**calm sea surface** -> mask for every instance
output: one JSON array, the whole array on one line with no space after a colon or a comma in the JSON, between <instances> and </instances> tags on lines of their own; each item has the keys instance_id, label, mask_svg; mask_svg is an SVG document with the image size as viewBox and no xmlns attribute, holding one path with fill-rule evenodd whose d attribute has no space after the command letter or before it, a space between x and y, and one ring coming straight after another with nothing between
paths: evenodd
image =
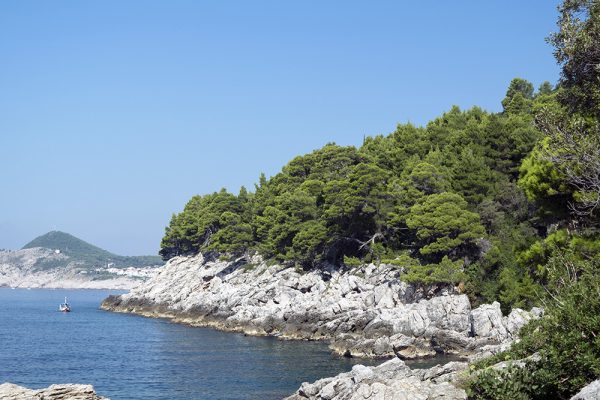
<instances>
[{"instance_id":1,"label":"calm sea surface","mask_svg":"<svg viewBox=\"0 0 600 400\"><path fill-rule=\"evenodd\" d=\"M98 308L100 303L106 296L119 292L88 290L31 290L0 288L0 383L7 381L32 388L40 388L55 383L92 383L99 394L115 399L278 399L294 392L303 381L310 381L348 371L357 363L372 365L381 362L332 356L325 343L290 341L252 337L204 328L194 328L165 321L103 311ZM73 310L70 314L56 311L66 295Z\"/></svg>"}]
</instances>

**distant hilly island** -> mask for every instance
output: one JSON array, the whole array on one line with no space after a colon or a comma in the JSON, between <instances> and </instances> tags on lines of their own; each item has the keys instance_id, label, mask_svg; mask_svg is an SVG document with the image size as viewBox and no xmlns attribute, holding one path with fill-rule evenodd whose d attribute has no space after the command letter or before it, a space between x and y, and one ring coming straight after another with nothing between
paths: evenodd
<instances>
[{"instance_id":1,"label":"distant hilly island","mask_svg":"<svg viewBox=\"0 0 600 400\"><path fill-rule=\"evenodd\" d=\"M122 256L112 253L93 245L65 232L53 231L36 238L19 250L0 250L0 287L25 288L68 288L91 289L130 289L156 274L163 262L159 256Z\"/></svg>"},{"instance_id":2,"label":"distant hilly island","mask_svg":"<svg viewBox=\"0 0 600 400\"><path fill-rule=\"evenodd\" d=\"M80 266L84 266L89 268L108 267L119 268L152 266L164 264L160 256L120 256L93 245L68 233L57 231L51 231L34 239L21 248L28 249L40 247L58 251L62 254L69 257L70 261L77 262ZM40 270L57 267L61 260L51 259L39 259L35 266L35 270Z\"/></svg>"}]
</instances>

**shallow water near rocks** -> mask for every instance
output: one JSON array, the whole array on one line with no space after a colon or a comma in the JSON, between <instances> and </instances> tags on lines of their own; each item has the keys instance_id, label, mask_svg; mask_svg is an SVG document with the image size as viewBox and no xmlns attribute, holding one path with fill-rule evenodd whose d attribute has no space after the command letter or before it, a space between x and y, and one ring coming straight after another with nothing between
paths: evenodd
<instances>
[{"instance_id":1,"label":"shallow water near rocks","mask_svg":"<svg viewBox=\"0 0 600 400\"><path fill-rule=\"evenodd\" d=\"M279 399L292 393L305 381L311 381L349 371L354 364L375 365L383 361L332 356L325 342L286 341L273 338L253 337L172 323L165 320L106 312L99 309L100 301L116 291L20 289L0 288L0 383L7 381L32 388L40 388L55 383L91 383L100 395L119 399ZM412 363L414 367L423 368L448 361L444 356ZM58 306L66 295L73 310L70 314L58 312Z\"/></svg>"}]
</instances>

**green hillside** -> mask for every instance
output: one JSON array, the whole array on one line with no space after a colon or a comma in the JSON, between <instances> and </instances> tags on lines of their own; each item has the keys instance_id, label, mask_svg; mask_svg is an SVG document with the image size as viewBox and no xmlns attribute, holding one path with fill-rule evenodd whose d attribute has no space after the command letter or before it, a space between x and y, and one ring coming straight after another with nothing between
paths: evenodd
<instances>
[{"instance_id":1,"label":"green hillside","mask_svg":"<svg viewBox=\"0 0 600 400\"><path fill-rule=\"evenodd\" d=\"M23 249L38 247L42 247L61 251L65 255L69 256L70 261L77 261L82 263L88 267L96 267L105 266L110 263L111 266L119 268L132 266L137 267L162 264L161 258L157 256L122 256L114 254L86 242L67 233L58 231L52 231L36 238L24 246ZM57 265L49 265L45 267L51 267Z\"/></svg>"}]
</instances>

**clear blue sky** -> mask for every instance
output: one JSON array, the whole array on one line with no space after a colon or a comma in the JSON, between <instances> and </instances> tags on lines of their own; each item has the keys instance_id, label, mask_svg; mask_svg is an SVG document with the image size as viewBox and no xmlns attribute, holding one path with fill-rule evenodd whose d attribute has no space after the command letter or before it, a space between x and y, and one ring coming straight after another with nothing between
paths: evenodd
<instances>
[{"instance_id":1,"label":"clear blue sky","mask_svg":"<svg viewBox=\"0 0 600 400\"><path fill-rule=\"evenodd\" d=\"M368 1L114 1L0 1L0 248L19 248L31 239L50 230L63 230L111 251L124 255L155 254L172 212L179 212L192 195L212 192L223 187L236 192L242 184L251 189L262 171L273 176L288 160L332 141L345 145L359 145L364 135L390 133L398 123L424 124L455 104L464 109L476 105L498 112L509 81L518 75L538 85L545 80L557 82L559 71L544 38L555 29L557 0Z\"/></svg>"}]
</instances>

